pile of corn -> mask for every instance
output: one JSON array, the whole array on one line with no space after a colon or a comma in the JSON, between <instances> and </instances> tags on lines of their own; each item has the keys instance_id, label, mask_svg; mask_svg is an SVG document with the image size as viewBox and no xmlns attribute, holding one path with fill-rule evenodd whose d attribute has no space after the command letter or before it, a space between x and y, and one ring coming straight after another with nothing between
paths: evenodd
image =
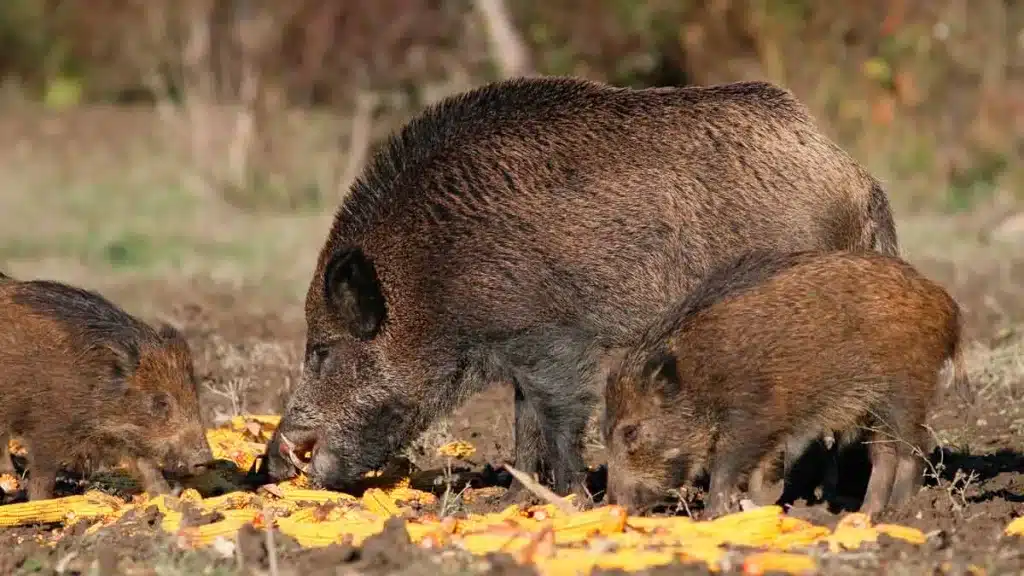
<instances>
[{"instance_id":1,"label":"pile of corn","mask_svg":"<svg viewBox=\"0 0 1024 576\"><path fill-rule=\"evenodd\" d=\"M743 571L754 574L775 571L797 574L816 571L816 560L802 551L822 543L833 551L855 549L883 534L918 544L925 542L925 535L916 529L896 525L874 524L861 514L848 514L833 531L787 515L777 506L762 507L704 522L683 518L629 517L622 508L612 505L568 514L552 504L522 508L513 505L497 513L443 518L411 510L415 506L436 504L435 495L410 488L407 480L387 489L369 488L360 499L341 493L307 488L301 479L265 486L256 492L237 491L205 499L192 487L178 495L138 496L128 501L97 491L69 497L0 506L0 528L18 525L90 523L89 532L113 524L130 510L145 510L155 506L162 514L161 529L176 536L181 547L207 546L233 537L244 524L276 528L305 546L322 546L349 540L354 544L382 531L387 518L403 515L411 541L427 548L455 546L476 554L505 552L547 574L585 574L598 567L637 570L678 561L703 562L716 571L727 561L727 546L743 546L762 550L744 557ZM255 416L235 419L224 427L208 431L215 457L233 460L242 469L248 469L264 450L265 442L278 422L275 417ZM188 505L204 513L217 513L216 520L199 526L183 522ZM473 449L463 442L443 447L442 454L452 458L466 457ZM1007 528L1008 533L1024 534L1024 519L1018 519ZM0 477L0 485L5 491L16 487L17 479ZM465 491L464 498L471 499L487 489Z\"/></svg>"}]
</instances>

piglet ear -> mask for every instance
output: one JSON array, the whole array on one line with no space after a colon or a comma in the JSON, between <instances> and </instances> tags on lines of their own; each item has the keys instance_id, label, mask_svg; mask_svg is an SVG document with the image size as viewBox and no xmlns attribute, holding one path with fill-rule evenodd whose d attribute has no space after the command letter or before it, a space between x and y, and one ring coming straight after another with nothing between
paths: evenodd
<instances>
[{"instance_id":1,"label":"piglet ear","mask_svg":"<svg viewBox=\"0 0 1024 576\"><path fill-rule=\"evenodd\" d=\"M182 352L189 354L190 350L187 341L182 332L170 324L162 321L157 328L158 334L163 341Z\"/></svg>"},{"instance_id":2,"label":"piglet ear","mask_svg":"<svg viewBox=\"0 0 1024 576\"><path fill-rule=\"evenodd\" d=\"M386 303L374 264L359 247L353 247L336 251L326 265L324 273L324 295L327 308L351 335L360 340L369 340L376 336L385 320L386 310Z\"/></svg>"},{"instance_id":3,"label":"piglet ear","mask_svg":"<svg viewBox=\"0 0 1024 576\"><path fill-rule=\"evenodd\" d=\"M644 380L650 384L657 397L668 400L675 397L680 391L682 384L679 374L675 356L670 352L662 350L658 352L649 358L644 367L643 372Z\"/></svg>"},{"instance_id":4,"label":"piglet ear","mask_svg":"<svg viewBox=\"0 0 1024 576\"><path fill-rule=\"evenodd\" d=\"M176 328L172 325L166 322L161 322L158 327L158 333L161 338L168 341L185 341L183 334Z\"/></svg>"},{"instance_id":5,"label":"piglet ear","mask_svg":"<svg viewBox=\"0 0 1024 576\"><path fill-rule=\"evenodd\" d=\"M139 349L134 344L110 343L107 347L112 354L111 377L108 382L108 392L125 395L130 389L129 382L133 374L138 370L140 359Z\"/></svg>"}]
</instances>

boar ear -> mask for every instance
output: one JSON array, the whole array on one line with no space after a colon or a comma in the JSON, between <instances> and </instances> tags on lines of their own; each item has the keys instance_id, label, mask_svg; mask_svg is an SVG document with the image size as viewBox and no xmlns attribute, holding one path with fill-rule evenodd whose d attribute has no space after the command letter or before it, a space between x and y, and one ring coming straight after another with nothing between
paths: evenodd
<instances>
[{"instance_id":1,"label":"boar ear","mask_svg":"<svg viewBox=\"0 0 1024 576\"><path fill-rule=\"evenodd\" d=\"M659 351L648 360L644 367L643 374L645 381L649 382L658 398L670 399L677 395L682 387L677 367L676 358L669 351Z\"/></svg>"},{"instance_id":2,"label":"boar ear","mask_svg":"<svg viewBox=\"0 0 1024 576\"><path fill-rule=\"evenodd\" d=\"M386 308L381 286L374 265L361 249L356 247L337 251L332 255L325 268L324 277L324 292L326 305L342 323L352 336L361 340L372 339L378 332L385 318Z\"/></svg>"}]
</instances>

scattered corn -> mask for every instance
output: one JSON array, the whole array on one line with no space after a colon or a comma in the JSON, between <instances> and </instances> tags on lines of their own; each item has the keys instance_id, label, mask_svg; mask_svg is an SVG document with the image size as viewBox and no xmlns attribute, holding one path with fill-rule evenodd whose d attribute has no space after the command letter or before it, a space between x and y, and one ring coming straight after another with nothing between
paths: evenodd
<instances>
[{"instance_id":1,"label":"scattered corn","mask_svg":"<svg viewBox=\"0 0 1024 576\"><path fill-rule=\"evenodd\" d=\"M1024 515L1015 519L1009 523L1005 529L1005 534L1008 535L1024 536Z\"/></svg>"},{"instance_id":2,"label":"scattered corn","mask_svg":"<svg viewBox=\"0 0 1024 576\"><path fill-rule=\"evenodd\" d=\"M0 475L0 492L9 493L17 491L20 486L20 482L15 476L8 474Z\"/></svg>"},{"instance_id":3,"label":"scattered corn","mask_svg":"<svg viewBox=\"0 0 1024 576\"><path fill-rule=\"evenodd\" d=\"M113 513L125 504L119 499L100 492L89 492L85 494L53 499L24 502L0 506L0 527L6 527L36 524L54 524L59 523L72 524L82 519L98 518Z\"/></svg>"},{"instance_id":4,"label":"scattered corn","mask_svg":"<svg viewBox=\"0 0 1024 576\"><path fill-rule=\"evenodd\" d=\"M444 445L438 449L438 454L441 456L460 459L467 458L475 453L475 447L464 441L455 441Z\"/></svg>"},{"instance_id":5,"label":"scattered corn","mask_svg":"<svg viewBox=\"0 0 1024 576\"><path fill-rule=\"evenodd\" d=\"M754 553L744 559L743 573L747 575L761 575L770 572L774 573L779 572L796 575L814 573L817 567L814 559L806 555L772 552Z\"/></svg>"},{"instance_id":6,"label":"scattered corn","mask_svg":"<svg viewBox=\"0 0 1024 576\"><path fill-rule=\"evenodd\" d=\"M742 561L743 574L783 573L804 574L818 570L813 558L797 551L824 542L834 551L855 549L877 540L879 533L920 545L926 536L917 529L891 524L872 524L870 517L856 513L846 515L833 530L785 515L779 506L765 506L704 522L682 517L631 517L619 506L606 506L569 514L552 504L523 508L513 505L495 513L443 518L421 513L404 524L412 542L428 549L451 545L476 553L507 552L519 562L532 564L543 574L587 574L595 568L639 570L677 562L700 562L714 571L721 570L729 546L742 546L756 549ZM407 505L433 506L438 502L436 495L411 488L407 478L387 488L368 488L360 498L333 491L313 489L304 475L294 479L251 492L234 488L219 497L203 498L204 483L193 484L180 495L136 496L129 502L97 492L63 498L0 506L0 527L33 524L71 524L81 519L91 519L90 533L118 521L128 510L155 507L162 513L161 529L176 536L181 546L210 546L220 538L231 538L243 525L274 526L308 548L350 540L354 545L383 530L386 519L408 513ZM242 469L250 469L280 420L275 416L236 416L223 427L207 431L215 457L231 459ZM199 526L181 526L189 505L204 513L218 513L220 520ZM438 450L442 457L467 458L475 449L466 442L453 442ZM467 489L465 501L499 495L500 488ZM0 489L10 493L18 488L18 479L0 475ZM1006 529L1007 535L1024 535L1024 518L1015 519ZM128 489L128 477L115 471L108 479ZM58 530L48 544L62 536Z\"/></svg>"}]
</instances>

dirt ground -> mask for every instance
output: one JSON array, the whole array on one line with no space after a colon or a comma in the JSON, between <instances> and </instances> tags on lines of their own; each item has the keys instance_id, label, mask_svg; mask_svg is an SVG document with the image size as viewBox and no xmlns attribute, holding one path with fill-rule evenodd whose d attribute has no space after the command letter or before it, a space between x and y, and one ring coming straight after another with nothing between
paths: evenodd
<instances>
[{"instance_id":1,"label":"dirt ground","mask_svg":"<svg viewBox=\"0 0 1024 576\"><path fill-rule=\"evenodd\" d=\"M939 407L930 421L941 444L931 456L927 485L906 508L888 513L882 520L918 527L930 536L927 544L917 547L884 538L877 547L836 555L821 553L820 566L825 573L962 574L1024 572L1024 542L1000 535L1005 525L1024 512L1024 332L1013 328L1024 324L1024 250L1004 257L975 258L959 267L939 245L907 256L950 289L967 310L972 343L969 358L972 375L982 391L980 404L970 412L949 397ZM213 424L237 412L272 413L280 410L290 384L298 377L305 326L298 311L274 312L271 306L254 307L254 293L194 282L178 285L163 283L129 284L108 290L113 297L130 302L141 298L162 304L146 317L168 319L182 327L195 352L208 420ZM37 543L45 528L0 531L0 573L50 573L95 574L262 573L269 570L266 534L253 528L239 535L239 553L225 558L215 550L181 551L159 528L156 516L130 516L118 524L87 536L74 528L52 548ZM439 553L422 551L411 545L402 530L391 530L357 548L344 545L305 551L287 538L275 533L276 569L279 574L388 573L529 573L504 557L476 558L454 551ZM471 468L455 471L478 486L507 482L490 468L511 455L511 389L499 385L476 397L450 418L430 430L407 454L417 470L414 486L439 489L432 481L441 463L432 455L437 445L452 439L469 440L477 449ZM800 502L789 512L828 526L840 518L823 505ZM681 566L652 570L659 574L704 573L703 567ZM589 459L596 466L603 460L597 437L591 441ZM494 509L496 499L461 506L466 510ZM599 501L600 472L594 474ZM65 483L66 492L81 488Z\"/></svg>"},{"instance_id":2,"label":"dirt ground","mask_svg":"<svg viewBox=\"0 0 1024 576\"><path fill-rule=\"evenodd\" d=\"M201 203L172 214L157 200L140 200L119 188L101 187L104 201L94 202L80 189L53 191L16 181L24 193L0 195L0 269L19 277L51 277L95 288L148 320L166 320L180 327L190 342L203 388L204 415L212 426L238 413L278 413L299 373L305 332L301 296L331 215L258 217L220 212ZM1024 235L993 237L993 214L979 211L960 215L938 214L897 217L905 257L951 290L967 312L971 375L981 392L979 404L969 411L950 396L942 401L930 420L938 445L931 456L926 485L907 507L887 514L884 520L918 527L930 536L924 546L911 546L883 537L878 546L838 554L816 551L823 574L1024 574L1024 541L1001 535L1004 526L1024 512ZM130 514L117 524L85 536L84 525L70 529L54 547L39 543L51 535L51 527L0 530L0 574L407 574L532 573L503 556L473 557L454 550L429 552L416 548L396 525L357 549L345 544L307 550L278 533L272 534L273 555L265 532L248 528L239 535L236 552L182 549L160 529L156 515ZM454 439L466 440L477 448L468 468L455 470L459 480L483 486L507 483L493 468L512 454L512 392L497 384L436 425L408 450L416 488L443 490L435 481L442 463L434 454L437 446ZM797 503L789 512L828 526L841 517L822 504ZM602 450L596 434L587 442L595 499L600 500ZM38 230L39 211L44 209L62 235L58 243ZM649 571L658 574L706 573L704 566L672 566ZM462 511L494 510L497 497L457 506ZM132 215L134 228L104 229L120 215L118 209ZM14 161L0 153L0 172L11 174ZM140 269L124 269L120 257L126 250ZM84 484L64 482L64 492L82 491ZM863 490L851 476L850 495Z\"/></svg>"}]
</instances>

